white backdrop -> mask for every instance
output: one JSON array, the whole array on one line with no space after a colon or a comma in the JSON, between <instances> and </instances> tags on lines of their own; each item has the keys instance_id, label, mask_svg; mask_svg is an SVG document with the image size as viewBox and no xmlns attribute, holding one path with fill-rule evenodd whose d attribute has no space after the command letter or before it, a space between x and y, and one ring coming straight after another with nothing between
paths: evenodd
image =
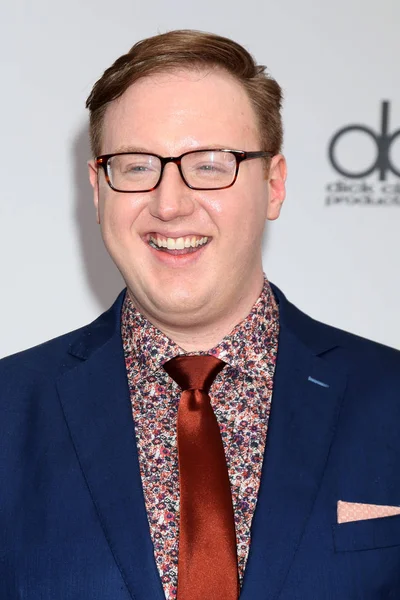
<instances>
[{"instance_id":1,"label":"white backdrop","mask_svg":"<svg viewBox=\"0 0 400 600\"><path fill-rule=\"evenodd\" d=\"M231 37L246 46L285 88L285 151L289 166L288 196L281 219L267 228L264 260L265 272L299 307L316 318L400 349L400 294L399 267L400 179L386 169L388 156L400 170L400 135L394 139L388 152L382 154L386 179L380 182L378 172L351 180L336 172L328 159L328 145L333 135L346 125L359 124L380 133L382 101L390 102L389 134L400 129L400 80L398 71L400 4L397 0L337 0L333 3L311 0L278 2L225 0L180 1L86 0L15 0L3 4L0 26L1 97L1 129L0 166L1 172L0 235L1 271L0 356L28 347L89 322L111 303L123 284L103 249L95 218L85 166L89 155L85 100L94 82L111 62L141 38L176 28L203 29ZM336 157L344 169L363 171L374 159L378 145L365 133L353 131L338 140ZM345 184L352 186L351 191L337 193Z\"/></svg>"}]
</instances>

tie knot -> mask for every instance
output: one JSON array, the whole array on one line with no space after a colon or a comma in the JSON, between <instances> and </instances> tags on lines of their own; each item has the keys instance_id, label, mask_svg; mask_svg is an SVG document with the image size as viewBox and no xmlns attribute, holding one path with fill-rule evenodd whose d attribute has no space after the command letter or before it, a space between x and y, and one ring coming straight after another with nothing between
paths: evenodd
<instances>
[{"instance_id":1,"label":"tie knot","mask_svg":"<svg viewBox=\"0 0 400 600\"><path fill-rule=\"evenodd\" d=\"M226 363L219 359L211 355L188 356L184 355L175 357L164 364L163 367L170 377L179 385L182 390L197 389L203 389L207 394L216 376L224 367Z\"/></svg>"}]
</instances>

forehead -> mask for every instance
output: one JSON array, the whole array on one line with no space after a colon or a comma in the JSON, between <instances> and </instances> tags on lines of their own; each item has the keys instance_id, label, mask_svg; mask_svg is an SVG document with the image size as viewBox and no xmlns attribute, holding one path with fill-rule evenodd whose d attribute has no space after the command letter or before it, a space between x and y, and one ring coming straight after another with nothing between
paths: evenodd
<instances>
[{"instance_id":1,"label":"forehead","mask_svg":"<svg viewBox=\"0 0 400 600\"><path fill-rule=\"evenodd\" d=\"M247 93L240 83L223 70L209 69L170 72L145 77L130 86L120 98L110 104L105 114L103 129L103 152L113 152L123 149L135 148L172 155L192 148L208 146L223 146L245 150L258 149L259 141L255 114Z\"/></svg>"}]
</instances>

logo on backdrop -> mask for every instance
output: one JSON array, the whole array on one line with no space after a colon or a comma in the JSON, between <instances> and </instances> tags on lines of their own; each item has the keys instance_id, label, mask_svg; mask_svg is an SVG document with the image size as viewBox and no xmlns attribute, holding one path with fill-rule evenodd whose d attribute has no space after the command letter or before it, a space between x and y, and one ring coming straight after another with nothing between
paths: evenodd
<instances>
[{"instance_id":1,"label":"logo on backdrop","mask_svg":"<svg viewBox=\"0 0 400 600\"><path fill-rule=\"evenodd\" d=\"M345 178L327 184L325 202L326 206L343 205L351 206L360 205L391 206L395 205L400 206L400 160L393 160L392 149L396 141L400 136L400 128L391 132L389 123L390 109L390 101L383 101L381 105L380 122L380 131L363 124L353 124L345 126L334 133L329 143L328 150L329 160L334 170L341 176ZM375 152L373 159L365 157L365 146L371 146L371 142ZM354 134L358 134L358 139L363 141L363 146L351 147L351 143L354 139ZM340 148L347 147L347 152L340 159Z\"/></svg>"}]
</instances>

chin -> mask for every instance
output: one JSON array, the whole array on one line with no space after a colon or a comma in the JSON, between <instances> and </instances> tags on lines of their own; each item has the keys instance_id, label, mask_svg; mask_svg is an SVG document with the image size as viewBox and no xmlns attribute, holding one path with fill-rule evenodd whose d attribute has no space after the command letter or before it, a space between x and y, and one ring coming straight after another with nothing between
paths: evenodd
<instances>
[{"instance_id":1,"label":"chin","mask_svg":"<svg viewBox=\"0 0 400 600\"><path fill-rule=\"evenodd\" d=\"M207 302L207 298L211 297L209 292L203 291L187 286L175 286L169 290L164 289L161 295L159 289L153 302L162 312L179 313L185 314L198 312Z\"/></svg>"},{"instance_id":2,"label":"chin","mask_svg":"<svg viewBox=\"0 0 400 600\"><path fill-rule=\"evenodd\" d=\"M131 294L137 301L138 308L142 310L151 321L154 317L157 321L162 321L167 322L171 320L176 321L178 318L181 324L190 324L196 317L201 319L201 315L207 311L207 306L214 295L210 290L201 289L192 286L179 284L181 285L162 286L158 285L154 286L149 286L140 290L131 287Z\"/></svg>"}]
</instances>

